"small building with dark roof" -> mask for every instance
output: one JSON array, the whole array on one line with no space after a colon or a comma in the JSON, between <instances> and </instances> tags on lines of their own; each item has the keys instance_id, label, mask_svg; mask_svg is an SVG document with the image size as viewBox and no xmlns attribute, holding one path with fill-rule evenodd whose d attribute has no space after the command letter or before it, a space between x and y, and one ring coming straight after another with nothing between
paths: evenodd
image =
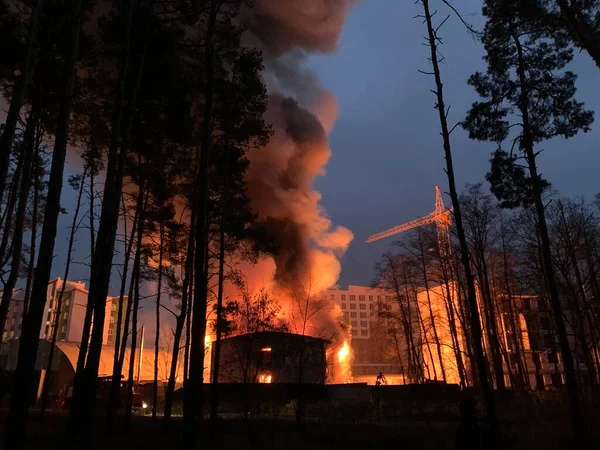
<instances>
[{"instance_id":1,"label":"small building with dark roof","mask_svg":"<svg viewBox=\"0 0 600 450\"><path fill-rule=\"evenodd\" d=\"M328 340L284 332L262 331L222 339L219 361L219 383L284 383L307 384L325 384L327 376L326 345L330 344ZM213 344L211 361L215 361L215 348ZM214 367L214 362L211 368L211 380Z\"/></svg>"}]
</instances>

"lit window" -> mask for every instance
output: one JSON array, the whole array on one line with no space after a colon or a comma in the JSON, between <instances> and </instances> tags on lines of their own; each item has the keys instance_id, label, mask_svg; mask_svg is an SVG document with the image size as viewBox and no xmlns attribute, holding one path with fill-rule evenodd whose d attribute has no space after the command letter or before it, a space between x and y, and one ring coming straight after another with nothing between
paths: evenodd
<instances>
[{"instance_id":1,"label":"lit window","mask_svg":"<svg viewBox=\"0 0 600 450\"><path fill-rule=\"evenodd\" d=\"M350 301L356 301L356 296L354 295L350 295Z\"/></svg>"},{"instance_id":2,"label":"lit window","mask_svg":"<svg viewBox=\"0 0 600 450\"><path fill-rule=\"evenodd\" d=\"M68 317L68 312L65 312L63 316L64 319L66 320Z\"/></svg>"},{"instance_id":3,"label":"lit window","mask_svg":"<svg viewBox=\"0 0 600 450\"><path fill-rule=\"evenodd\" d=\"M352 327L357 327L357 321L352 321L351 324Z\"/></svg>"},{"instance_id":4,"label":"lit window","mask_svg":"<svg viewBox=\"0 0 600 450\"><path fill-rule=\"evenodd\" d=\"M360 324L361 327L366 328L368 326L367 321L361 321Z\"/></svg>"},{"instance_id":5,"label":"lit window","mask_svg":"<svg viewBox=\"0 0 600 450\"><path fill-rule=\"evenodd\" d=\"M265 373L261 373L259 376L259 382L262 383L271 383L272 381L272 376L270 373L266 372Z\"/></svg>"},{"instance_id":6,"label":"lit window","mask_svg":"<svg viewBox=\"0 0 600 450\"><path fill-rule=\"evenodd\" d=\"M360 318L367 318L367 316L366 312L361 312L360 314Z\"/></svg>"},{"instance_id":7,"label":"lit window","mask_svg":"<svg viewBox=\"0 0 600 450\"><path fill-rule=\"evenodd\" d=\"M350 309L356 309L356 303L351 303L350 305Z\"/></svg>"},{"instance_id":8,"label":"lit window","mask_svg":"<svg viewBox=\"0 0 600 450\"><path fill-rule=\"evenodd\" d=\"M361 330L360 332L361 336L368 336L368 330Z\"/></svg>"},{"instance_id":9,"label":"lit window","mask_svg":"<svg viewBox=\"0 0 600 450\"><path fill-rule=\"evenodd\" d=\"M341 305L341 309L344 310L346 309L346 303L342 303Z\"/></svg>"},{"instance_id":10,"label":"lit window","mask_svg":"<svg viewBox=\"0 0 600 450\"><path fill-rule=\"evenodd\" d=\"M66 331L66 326L63 326L61 331L64 332Z\"/></svg>"},{"instance_id":11,"label":"lit window","mask_svg":"<svg viewBox=\"0 0 600 450\"><path fill-rule=\"evenodd\" d=\"M350 315L351 318L355 318L357 317L357 313L355 312L351 312Z\"/></svg>"},{"instance_id":12,"label":"lit window","mask_svg":"<svg viewBox=\"0 0 600 450\"><path fill-rule=\"evenodd\" d=\"M361 310L365 310L366 308L366 304L362 303L364 304L361 304L359 305Z\"/></svg>"},{"instance_id":13,"label":"lit window","mask_svg":"<svg viewBox=\"0 0 600 450\"><path fill-rule=\"evenodd\" d=\"M65 306L69 306L70 304L70 299L66 299L65 302Z\"/></svg>"},{"instance_id":14,"label":"lit window","mask_svg":"<svg viewBox=\"0 0 600 450\"><path fill-rule=\"evenodd\" d=\"M359 295L359 301L365 301L365 296L363 295Z\"/></svg>"}]
</instances>

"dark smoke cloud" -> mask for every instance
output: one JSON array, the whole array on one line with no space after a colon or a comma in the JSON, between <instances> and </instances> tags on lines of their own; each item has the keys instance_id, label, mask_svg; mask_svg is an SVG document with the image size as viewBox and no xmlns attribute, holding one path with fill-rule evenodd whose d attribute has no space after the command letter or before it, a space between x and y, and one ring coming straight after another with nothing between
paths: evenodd
<instances>
[{"instance_id":1,"label":"dark smoke cloud","mask_svg":"<svg viewBox=\"0 0 600 450\"><path fill-rule=\"evenodd\" d=\"M347 14L357 0L255 0L253 10L247 21L247 27L260 41L269 58L275 58L294 50L300 49L310 52L331 53L336 49Z\"/></svg>"},{"instance_id":2,"label":"dark smoke cloud","mask_svg":"<svg viewBox=\"0 0 600 450\"><path fill-rule=\"evenodd\" d=\"M352 233L344 227L334 227L319 203L321 196L312 186L316 178L325 174L324 168L331 154L327 138L338 112L337 102L331 93L323 88L318 78L307 64L308 53L329 53L336 50L346 16L357 0L254 0L254 7L241 18L248 30L245 41L263 51L266 66L265 81L270 92L267 119L276 133L266 147L249 153L250 167L247 176L252 207L275 240L279 252L274 258L276 267L274 277L278 287L292 288L309 283L316 289L324 289L336 283L341 269L339 259L352 239Z\"/></svg>"}]
</instances>

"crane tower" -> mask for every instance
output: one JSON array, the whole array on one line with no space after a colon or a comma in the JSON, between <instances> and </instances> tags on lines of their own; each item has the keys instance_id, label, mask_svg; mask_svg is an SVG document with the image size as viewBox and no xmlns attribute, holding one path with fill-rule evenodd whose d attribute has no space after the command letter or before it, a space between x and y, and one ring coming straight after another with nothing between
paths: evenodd
<instances>
[{"instance_id":1,"label":"crane tower","mask_svg":"<svg viewBox=\"0 0 600 450\"><path fill-rule=\"evenodd\" d=\"M446 208L444 204L440 188L436 185L435 192L436 192L435 207L434 211L425 216L403 224L401 224L389 229L373 235L368 238L366 242L370 243L426 225L433 223L436 224L438 243L441 256L448 254L450 245L449 227L451 223L451 214L452 208Z\"/></svg>"}]
</instances>

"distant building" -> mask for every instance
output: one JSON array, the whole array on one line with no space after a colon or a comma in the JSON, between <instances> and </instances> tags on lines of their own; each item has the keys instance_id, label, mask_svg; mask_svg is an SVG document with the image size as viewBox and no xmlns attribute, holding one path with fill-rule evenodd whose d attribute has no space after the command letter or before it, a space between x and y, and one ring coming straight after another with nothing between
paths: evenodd
<instances>
[{"instance_id":1,"label":"distant building","mask_svg":"<svg viewBox=\"0 0 600 450\"><path fill-rule=\"evenodd\" d=\"M386 301L386 296L391 298L390 293L383 290L363 286L349 285L347 289L329 289L326 294L330 301L337 303L341 309L344 322L351 326L352 341L351 346L353 351L352 374L354 382L366 382L374 385L378 373L383 372L389 384L399 384L404 383L405 377L398 365L390 355L388 345L381 335L385 331L380 328L385 325L379 316L379 307Z\"/></svg>"},{"instance_id":2,"label":"distant building","mask_svg":"<svg viewBox=\"0 0 600 450\"><path fill-rule=\"evenodd\" d=\"M43 320L39 335L40 339L51 340L57 315L58 315L58 324L57 341L81 342L88 295L84 282L72 281L66 281L60 311L58 309L59 298L63 287L63 281L60 277L49 282ZM24 290L15 290L12 296L5 325L5 331L2 337L2 342L20 338L24 309ZM111 312L112 299L108 297L106 304L106 318L103 333L103 344L108 343L108 334L111 323L109 319Z\"/></svg>"},{"instance_id":3,"label":"distant building","mask_svg":"<svg viewBox=\"0 0 600 450\"><path fill-rule=\"evenodd\" d=\"M107 297L107 306L110 302L110 317L107 318L108 322L107 339L107 345L114 347L117 333L119 302L120 296L114 297ZM125 324L125 318L128 305L128 296L124 296L123 301L123 307L121 316L121 338L124 332Z\"/></svg>"},{"instance_id":4,"label":"distant building","mask_svg":"<svg viewBox=\"0 0 600 450\"><path fill-rule=\"evenodd\" d=\"M282 332L263 331L222 339L221 344L221 351L219 361L219 374L218 381L222 383L286 383L325 384L327 376L326 340L302 335ZM214 346L212 346L212 360L214 361Z\"/></svg>"}]
</instances>

